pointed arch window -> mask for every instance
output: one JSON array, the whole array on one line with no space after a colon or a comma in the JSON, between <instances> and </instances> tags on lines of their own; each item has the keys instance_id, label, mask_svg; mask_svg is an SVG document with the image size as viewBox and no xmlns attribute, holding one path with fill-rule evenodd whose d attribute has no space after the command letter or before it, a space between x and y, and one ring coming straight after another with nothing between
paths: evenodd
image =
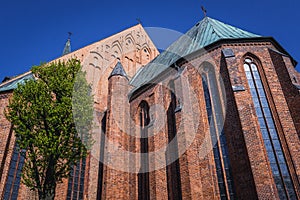
<instances>
[{"instance_id":1,"label":"pointed arch window","mask_svg":"<svg viewBox=\"0 0 300 200\"><path fill-rule=\"evenodd\" d=\"M279 138L270 107L266 95L266 89L263 85L259 71L257 62L253 59L247 56L244 60L244 69L247 79L251 94L259 124L268 158L269 160L273 176L278 192L280 199L296 199L296 197L292 182L286 161Z\"/></svg>"},{"instance_id":2,"label":"pointed arch window","mask_svg":"<svg viewBox=\"0 0 300 200\"><path fill-rule=\"evenodd\" d=\"M102 131L100 135L101 135L100 142L100 157L99 161L98 176L97 196L97 200L101 200L102 198L103 180L104 167L103 160L104 162L105 148L105 139L106 129L107 115L107 111L105 111L101 121L101 131Z\"/></svg>"},{"instance_id":3,"label":"pointed arch window","mask_svg":"<svg viewBox=\"0 0 300 200\"><path fill-rule=\"evenodd\" d=\"M80 161L79 160L75 166L74 164L70 172L69 182L68 183L67 200L76 200L83 199L84 185L84 179L86 164L86 159L84 158L83 157Z\"/></svg>"},{"instance_id":4,"label":"pointed arch window","mask_svg":"<svg viewBox=\"0 0 300 200\"><path fill-rule=\"evenodd\" d=\"M138 199L141 200L149 200L150 198L150 193L149 172L149 160L148 153L149 149L148 144L148 126L150 121L149 112L149 106L146 101L142 101L140 105L139 122L140 120L140 131L141 135L140 142L141 162L141 171L138 175Z\"/></svg>"},{"instance_id":5,"label":"pointed arch window","mask_svg":"<svg viewBox=\"0 0 300 200\"><path fill-rule=\"evenodd\" d=\"M220 194L222 200L230 199L234 199L235 195L234 191L233 180L231 170L227 145L223 129L224 120L220 93L218 87L214 70L212 65L205 63L202 67L202 71L201 75L202 79L202 83L204 94L206 106L207 115L209 123L211 139L213 147L213 152L216 169L217 179L218 177L218 183Z\"/></svg>"},{"instance_id":6,"label":"pointed arch window","mask_svg":"<svg viewBox=\"0 0 300 200\"><path fill-rule=\"evenodd\" d=\"M15 200L18 198L18 194L21 181L21 174L25 159L24 157L25 153L25 151L23 150L19 150L17 143L15 143L9 169L8 174L7 180L5 185L4 194L3 198L6 200Z\"/></svg>"},{"instance_id":7,"label":"pointed arch window","mask_svg":"<svg viewBox=\"0 0 300 200\"><path fill-rule=\"evenodd\" d=\"M174 140L174 145L168 145L168 147L166 150L166 164L167 162L166 170L167 177L168 199L171 200L181 200L182 198L181 182L180 169L178 151L178 144L176 134L177 134L176 119L175 113L178 109L177 100L175 92L175 85L174 80L170 81L169 85L170 89L170 97L171 99L170 104L167 111L168 143L171 143L172 140Z\"/></svg>"}]
</instances>

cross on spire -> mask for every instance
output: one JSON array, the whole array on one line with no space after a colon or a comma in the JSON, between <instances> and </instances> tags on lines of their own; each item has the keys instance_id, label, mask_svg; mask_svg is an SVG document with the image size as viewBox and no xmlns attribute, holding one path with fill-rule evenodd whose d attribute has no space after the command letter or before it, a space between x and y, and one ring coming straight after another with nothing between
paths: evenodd
<instances>
[{"instance_id":1,"label":"cross on spire","mask_svg":"<svg viewBox=\"0 0 300 200\"><path fill-rule=\"evenodd\" d=\"M204 6L201 6L202 12L203 10L204 17L208 16L207 15L207 11Z\"/></svg>"},{"instance_id":2,"label":"cross on spire","mask_svg":"<svg viewBox=\"0 0 300 200\"><path fill-rule=\"evenodd\" d=\"M140 24L142 24L142 22L140 18L136 18L137 22Z\"/></svg>"},{"instance_id":3,"label":"cross on spire","mask_svg":"<svg viewBox=\"0 0 300 200\"><path fill-rule=\"evenodd\" d=\"M72 32L68 32L68 38L69 40L72 34Z\"/></svg>"}]
</instances>

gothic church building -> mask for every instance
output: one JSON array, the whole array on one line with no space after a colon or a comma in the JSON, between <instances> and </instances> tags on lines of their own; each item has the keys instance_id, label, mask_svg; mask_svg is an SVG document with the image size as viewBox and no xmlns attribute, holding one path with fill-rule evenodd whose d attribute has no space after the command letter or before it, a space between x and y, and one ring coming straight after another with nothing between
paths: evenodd
<instances>
[{"instance_id":1,"label":"gothic church building","mask_svg":"<svg viewBox=\"0 0 300 200\"><path fill-rule=\"evenodd\" d=\"M70 176L57 186L55 199L77 200L82 199L134 199L138 200L159 199L177 200L188 199L300 199L300 106L300 74L294 69L297 63L274 38L261 36L245 31L209 17L205 17L162 53L158 51L143 27L139 24L110 37L64 55L54 61L79 58L87 75L87 80L93 87L95 117L100 127L93 135L95 142L87 158L79 162L72 170ZM20 175L24 161L17 150L12 126L5 118L3 112L14 89L28 79L33 78L31 71L11 79L5 79L0 85L0 198L6 200L23 199L38 199L37 194L21 183Z\"/></svg>"}]
</instances>

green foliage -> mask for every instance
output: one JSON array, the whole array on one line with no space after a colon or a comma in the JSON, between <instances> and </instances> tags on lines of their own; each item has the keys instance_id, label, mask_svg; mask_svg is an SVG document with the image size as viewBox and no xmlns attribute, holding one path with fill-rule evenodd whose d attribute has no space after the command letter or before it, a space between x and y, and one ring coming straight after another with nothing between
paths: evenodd
<instances>
[{"instance_id":1,"label":"green foliage","mask_svg":"<svg viewBox=\"0 0 300 200\"><path fill-rule=\"evenodd\" d=\"M54 198L56 184L64 178L68 177L71 167L81 159L85 157L92 141L91 132L93 116L93 98L90 96L91 90L85 79L85 74L80 70L81 66L79 61L74 58L66 62L60 62L40 65L32 68L32 72L36 79L27 81L22 85L18 85L18 88L14 90L13 96L6 112L7 119L13 124L13 128L17 138L18 147L26 152L26 159L23 169L22 180L24 184L33 190L37 190L41 199L51 196Z\"/></svg>"},{"instance_id":2,"label":"green foliage","mask_svg":"<svg viewBox=\"0 0 300 200\"><path fill-rule=\"evenodd\" d=\"M85 73L78 73L75 80L73 91L72 101L73 109L73 117L78 135L85 146L89 149L90 149L93 143L92 135L91 134L87 134L85 133L89 132L95 128L93 123L90 122L93 120L93 101L91 98L87 98L87 96L90 96L92 91L91 92L91 88L87 83L85 77Z\"/></svg>"}]
</instances>

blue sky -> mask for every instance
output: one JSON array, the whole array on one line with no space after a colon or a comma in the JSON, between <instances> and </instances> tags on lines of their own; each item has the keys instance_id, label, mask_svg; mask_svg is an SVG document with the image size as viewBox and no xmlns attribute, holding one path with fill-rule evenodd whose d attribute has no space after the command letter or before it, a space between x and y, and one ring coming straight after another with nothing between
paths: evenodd
<instances>
[{"instance_id":1,"label":"blue sky","mask_svg":"<svg viewBox=\"0 0 300 200\"><path fill-rule=\"evenodd\" d=\"M75 50L137 24L136 18L140 18L144 27L161 27L175 30L184 33L198 21L203 18L203 14L201 10L201 5L205 6L209 16L243 29L265 36L272 36L300 63L300 47L299 43L300 31L299 21L300 17L300 0L287 0L283 1L275 0L254 0L250 1L232 0L187 0L183 1L175 0L163 0L141 1L143 0L121 1L79 0L50 0L46 1L36 0L12 0L10 1L2 1L0 8L0 53L1 57L0 62L0 82L6 76L13 76L27 71L34 65L38 65L42 62L47 62L60 56L67 38L67 32L72 32L72 49ZM300 64L296 67L300 72Z\"/></svg>"}]
</instances>

